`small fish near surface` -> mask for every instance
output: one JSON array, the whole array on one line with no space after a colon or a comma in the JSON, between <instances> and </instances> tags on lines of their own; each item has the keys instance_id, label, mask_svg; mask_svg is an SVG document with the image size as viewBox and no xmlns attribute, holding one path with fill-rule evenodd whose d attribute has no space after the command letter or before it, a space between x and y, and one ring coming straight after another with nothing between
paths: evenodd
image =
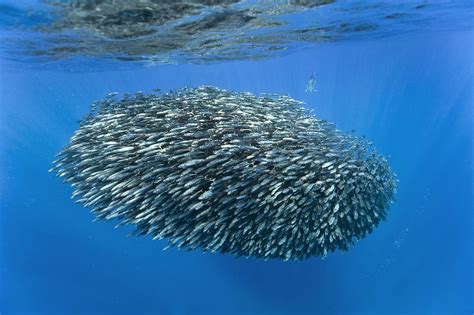
<instances>
[{"instance_id":1,"label":"small fish near surface","mask_svg":"<svg viewBox=\"0 0 474 315\"><path fill-rule=\"evenodd\" d=\"M306 87L305 92L310 93L317 92L316 87L316 79L314 73L312 73L307 83Z\"/></svg>"}]
</instances>

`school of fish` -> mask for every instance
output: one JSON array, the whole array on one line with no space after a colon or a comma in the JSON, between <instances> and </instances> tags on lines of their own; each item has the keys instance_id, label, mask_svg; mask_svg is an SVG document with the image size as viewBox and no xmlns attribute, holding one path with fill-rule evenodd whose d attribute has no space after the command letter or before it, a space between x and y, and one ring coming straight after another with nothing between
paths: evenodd
<instances>
[{"instance_id":1,"label":"school of fish","mask_svg":"<svg viewBox=\"0 0 474 315\"><path fill-rule=\"evenodd\" d=\"M203 85L197 88L187 88L168 93L126 95L118 101L114 93L94 104L67 145L58 155L51 170L73 186L73 198L86 207L90 207L97 218L136 226L134 234L168 240L170 246L270 259L301 260L339 250L346 251L357 241L368 235L385 217L396 192L397 180L386 159L377 153L369 142L352 134L338 131L333 124L319 119L302 107L302 103L287 96L233 92Z\"/></svg>"}]
</instances>

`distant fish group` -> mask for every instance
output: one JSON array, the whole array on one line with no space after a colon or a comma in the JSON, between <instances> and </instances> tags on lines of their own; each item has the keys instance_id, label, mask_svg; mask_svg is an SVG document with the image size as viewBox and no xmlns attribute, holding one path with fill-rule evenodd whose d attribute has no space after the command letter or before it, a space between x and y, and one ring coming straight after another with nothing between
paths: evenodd
<instances>
[{"instance_id":1,"label":"distant fish group","mask_svg":"<svg viewBox=\"0 0 474 315\"><path fill-rule=\"evenodd\" d=\"M178 247L270 259L300 260L338 250L346 250L357 240L367 236L386 216L388 207L393 200L397 181L385 158L377 154L365 140L336 130L334 125L311 115L296 100L283 96L231 92L213 87L198 87L160 95L140 93L117 100L112 95L97 103L72 137L69 145L59 153L52 170L72 186L79 203L90 208L99 219L118 220L119 224L133 224L137 235L149 235L156 239L165 239Z\"/></svg>"}]
</instances>

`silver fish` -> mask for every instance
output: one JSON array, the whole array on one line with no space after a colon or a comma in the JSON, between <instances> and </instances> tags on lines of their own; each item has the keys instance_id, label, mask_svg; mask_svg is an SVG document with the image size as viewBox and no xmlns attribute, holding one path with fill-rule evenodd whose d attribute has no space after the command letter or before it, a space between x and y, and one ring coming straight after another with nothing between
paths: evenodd
<instances>
[{"instance_id":1,"label":"silver fish","mask_svg":"<svg viewBox=\"0 0 474 315\"><path fill-rule=\"evenodd\" d=\"M135 97L125 96L120 100L110 97L96 103L72 137L69 144L58 155L51 170L73 186L73 199L91 208L97 219L117 221L117 226L131 224L137 227L133 235L149 235L154 239L167 239L170 246L233 254L237 256L253 256L264 259L300 260L315 256L324 256L336 250L349 250L354 240L363 238L386 218L389 205L393 202L397 181L385 158L377 154L366 140L338 131L333 124L315 117L302 107L302 103L287 96L269 95L258 96L203 86L178 90L167 94L150 94L138 93ZM315 81L308 86L314 91Z\"/></svg>"},{"instance_id":2,"label":"silver fish","mask_svg":"<svg viewBox=\"0 0 474 315\"><path fill-rule=\"evenodd\" d=\"M305 92L311 93L316 92L317 92L316 87L315 89L316 83L316 79L314 75L315 74L311 74L310 78L309 78L307 83L306 86Z\"/></svg>"}]
</instances>

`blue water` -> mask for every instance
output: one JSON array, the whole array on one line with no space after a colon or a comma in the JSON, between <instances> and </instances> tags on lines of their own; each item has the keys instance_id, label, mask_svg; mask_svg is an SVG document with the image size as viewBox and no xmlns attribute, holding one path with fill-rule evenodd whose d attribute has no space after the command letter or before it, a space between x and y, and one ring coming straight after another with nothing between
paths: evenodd
<instances>
[{"instance_id":1,"label":"blue water","mask_svg":"<svg viewBox=\"0 0 474 315\"><path fill-rule=\"evenodd\" d=\"M384 38L319 44L275 58L256 61L231 61L202 65L182 64L126 69L101 69L76 72L20 67L0 58L0 309L1 315L92 314L289 314L472 314L474 310L474 229L473 170L474 32L469 30L440 32L415 32ZM48 172L55 154L65 146L92 102L111 92L150 91L156 87L166 90L202 84L212 85L231 90L288 94L307 103L317 116L333 122L343 131L355 130L373 141L379 152L391 156L389 161L399 178L399 187L395 203L390 208L387 221L346 253L334 253L323 259L315 258L300 262L268 261L173 249L162 251L166 242L143 237L127 237L131 227L114 228L114 222L94 222L88 210L70 200L71 188ZM313 71L317 79L317 93L305 93L306 82Z\"/></svg>"}]
</instances>

